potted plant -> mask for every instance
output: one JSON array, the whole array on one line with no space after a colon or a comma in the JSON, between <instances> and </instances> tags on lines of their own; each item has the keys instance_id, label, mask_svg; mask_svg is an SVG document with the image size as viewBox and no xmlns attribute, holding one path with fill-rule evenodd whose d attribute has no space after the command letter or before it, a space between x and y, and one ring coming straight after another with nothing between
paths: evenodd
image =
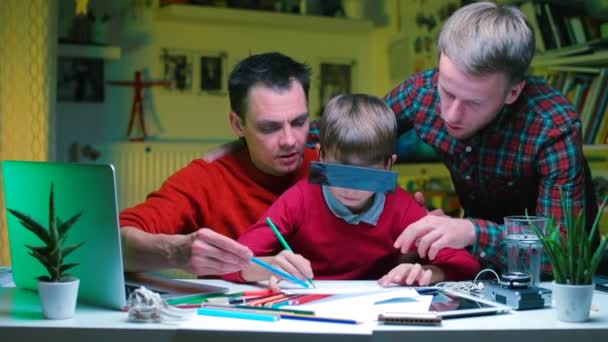
<instances>
[{"instance_id":1,"label":"potted plant","mask_svg":"<svg viewBox=\"0 0 608 342\"><path fill-rule=\"evenodd\" d=\"M532 224L541 242L551 264L554 279L553 284L553 299L559 320L569 322L582 322L588 320L594 288L593 277L602 259L608 243L608 235L601 240L594 250L594 238L598 231L598 224L608 197L602 203L594 220L591 232L587 231L582 209L580 213L575 213L562 192L561 204L564 213L563 226L566 231L562 233L561 224L550 217L546 227L546 233L536 226Z\"/></svg>"},{"instance_id":2,"label":"potted plant","mask_svg":"<svg viewBox=\"0 0 608 342\"><path fill-rule=\"evenodd\" d=\"M16 217L24 227L36 235L45 245L39 246L25 245L30 250L29 254L38 260L49 274L38 277L38 290L44 315L49 319L66 319L74 316L79 285L79 279L73 278L66 272L79 264L65 261L70 254L84 244L84 242L67 246L67 233L82 214L78 213L65 222L61 221L55 214L53 183L51 183L49 207L49 220L48 229L29 216L13 209L7 210Z\"/></svg>"}]
</instances>

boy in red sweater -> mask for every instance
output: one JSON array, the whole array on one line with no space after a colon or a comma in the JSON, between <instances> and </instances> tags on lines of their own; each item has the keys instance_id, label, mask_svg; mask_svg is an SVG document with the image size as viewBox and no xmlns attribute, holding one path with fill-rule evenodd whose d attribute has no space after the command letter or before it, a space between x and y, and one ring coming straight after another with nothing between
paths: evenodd
<instances>
[{"instance_id":1,"label":"boy in red sweater","mask_svg":"<svg viewBox=\"0 0 608 342\"><path fill-rule=\"evenodd\" d=\"M399 187L392 193L381 193L313 184L304 179L300 181L278 198L262 218L240 237L238 241L251 249L254 254L301 279L331 279L335 280L378 279L381 285L387 286L393 283L409 285L425 285L447 280L471 279L479 270L479 263L464 249L443 249L433 261L408 258L408 262L393 244L405 227L425 216L427 212L406 191ZM382 100L372 96L359 94L337 96L328 103L320 122L320 160L326 162L389 170L396 159L396 117ZM255 264L242 271L228 274L225 279L235 281L257 281L270 278L272 287L276 287L277 278ZM282 250L282 245L266 222L266 216L271 218L296 253Z\"/></svg>"}]
</instances>

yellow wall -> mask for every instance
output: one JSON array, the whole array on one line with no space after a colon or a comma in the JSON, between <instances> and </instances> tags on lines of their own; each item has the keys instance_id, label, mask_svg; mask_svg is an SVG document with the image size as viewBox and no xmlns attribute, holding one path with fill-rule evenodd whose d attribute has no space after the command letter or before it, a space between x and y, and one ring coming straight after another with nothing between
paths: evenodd
<instances>
[{"instance_id":1,"label":"yellow wall","mask_svg":"<svg viewBox=\"0 0 608 342\"><path fill-rule=\"evenodd\" d=\"M122 47L123 56L117 61L106 62L105 80L130 80L135 69L143 69L148 80L162 78L161 48L187 49L195 55L224 52L228 55L226 71L230 71L237 62L250 54L268 51L280 51L312 65L314 77L310 94L310 111L316 117L321 105L319 97L319 62L354 62L352 90L382 96L420 66L432 67L436 60L436 51L415 55L413 49L414 40L419 36L434 39L439 29L438 9L448 3L459 3L459 1L431 0L387 0L381 1L361 0L364 19L374 23L367 32L349 31L349 25L335 25L325 29L315 17L292 16L294 22L306 22L300 25L278 24L269 19L266 23L246 24L248 16L265 12L251 11L239 11L229 17L206 17L196 21L188 18L173 20L163 19L163 11L153 6L133 9L131 3L122 1L92 2L91 7L106 6L95 13L111 13L108 42ZM189 93L178 93L155 88L145 94L147 128L154 139L191 140L219 142L234 138L227 121L229 108L227 95L199 94L195 64L194 90ZM77 142L80 146L88 144L102 144L124 140L132 95L131 89L125 87L105 86L106 98L104 104L58 102L58 151L60 160L67 160L70 143ZM437 24L431 32L415 23L416 16L422 14L436 17ZM64 35L69 28L71 5L62 4L63 14L60 21L60 34ZM348 19L321 18L321 20L340 22Z\"/></svg>"},{"instance_id":2,"label":"yellow wall","mask_svg":"<svg viewBox=\"0 0 608 342\"><path fill-rule=\"evenodd\" d=\"M55 73L53 72L55 64L55 45L51 43L55 41L56 28L57 4L55 0L33 0L26 2L19 0L7 0L2 2L2 11L0 11L0 41L2 45L0 52L0 159L47 160L52 156L54 132L53 126L54 92ZM10 264L7 236L2 179L0 172L0 265ZM46 196L41 197L37 194L31 194L33 200L45 200Z\"/></svg>"}]
</instances>

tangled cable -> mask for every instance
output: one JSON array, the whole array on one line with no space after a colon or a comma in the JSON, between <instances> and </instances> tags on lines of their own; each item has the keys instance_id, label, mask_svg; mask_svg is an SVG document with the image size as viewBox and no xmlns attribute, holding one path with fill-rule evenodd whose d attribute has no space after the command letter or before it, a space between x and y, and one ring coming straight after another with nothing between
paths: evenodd
<instances>
[{"instance_id":1,"label":"tangled cable","mask_svg":"<svg viewBox=\"0 0 608 342\"><path fill-rule=\"evenodd\" d=\"M180 309L174 308L168 305L166 301L161 298L157 293L153 292L142 286L130 293L128 300L128 320L132 322L161 322L169 320L182 320L191 315L195 310Z\"/></svg>"},{"instance_id":2,"label":"tangled cable","mask_svg":"<svg viewBox=\"0 0 608 342\"><path fill-rule=\"evenodd\" d=\"M498 283L500 279L499 275L492 269L484 269L478 273L473 281L449 282L441 282L436 284L437 287L444 288L453 291L459 292L476 296L481 296L483 291L483 282L477 281L480 276L485 273L488 272L492 273L496 278Z\"/></svg>"}]
</instances>

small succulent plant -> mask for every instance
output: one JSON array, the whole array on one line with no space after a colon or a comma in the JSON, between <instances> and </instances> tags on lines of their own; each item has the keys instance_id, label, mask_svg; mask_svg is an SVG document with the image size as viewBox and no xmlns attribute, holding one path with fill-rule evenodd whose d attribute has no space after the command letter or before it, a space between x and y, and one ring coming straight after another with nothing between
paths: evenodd
<instances>
[{"instance_id":1,"label":"small succulent plant","mask_svg":"<svg viewBox=\"0 0 608 342\"><path fill-rule=\"evenodd\" d=\"M594 220L591 232L587 231L583 214L584 210L579 213L575 213L562 192L561 204L564 215L563 226L552 218L549 218L546 234L531 222L542 243L543 247L552 266L553 277L557 284L582 285L592 284L593 276L601 262L608 245L608 235L601 239L597 247L593 249L595 236L599 234L598 227L601 215L606 204L608 197L602 203Z\"/></svg>"},{"instance_id":2,"label":"small succulent plant","mask_svg":"<svg viewBox=\"0 0 608 342\"><path fill-rule=\"evenodd\" d=\"M67 263L65 258L85 243L83 242L66 247L67 234L70 229L78 219L82 213L78 213L65 222L62 222L59 218L55 216L55 209L53 184L51 183L49 207L49 224L48 229L29 216L13 209L8 209L9 212L17 218L24 227L35 234L45 244L42 246L36 246L24 245L30 250L29 254L36 258L47 270L49 276L41 276L39 279L43 281L58 282L67 281L70 276L67 271L79 264L77 263Z\"/></svg>"}]
</instances>

